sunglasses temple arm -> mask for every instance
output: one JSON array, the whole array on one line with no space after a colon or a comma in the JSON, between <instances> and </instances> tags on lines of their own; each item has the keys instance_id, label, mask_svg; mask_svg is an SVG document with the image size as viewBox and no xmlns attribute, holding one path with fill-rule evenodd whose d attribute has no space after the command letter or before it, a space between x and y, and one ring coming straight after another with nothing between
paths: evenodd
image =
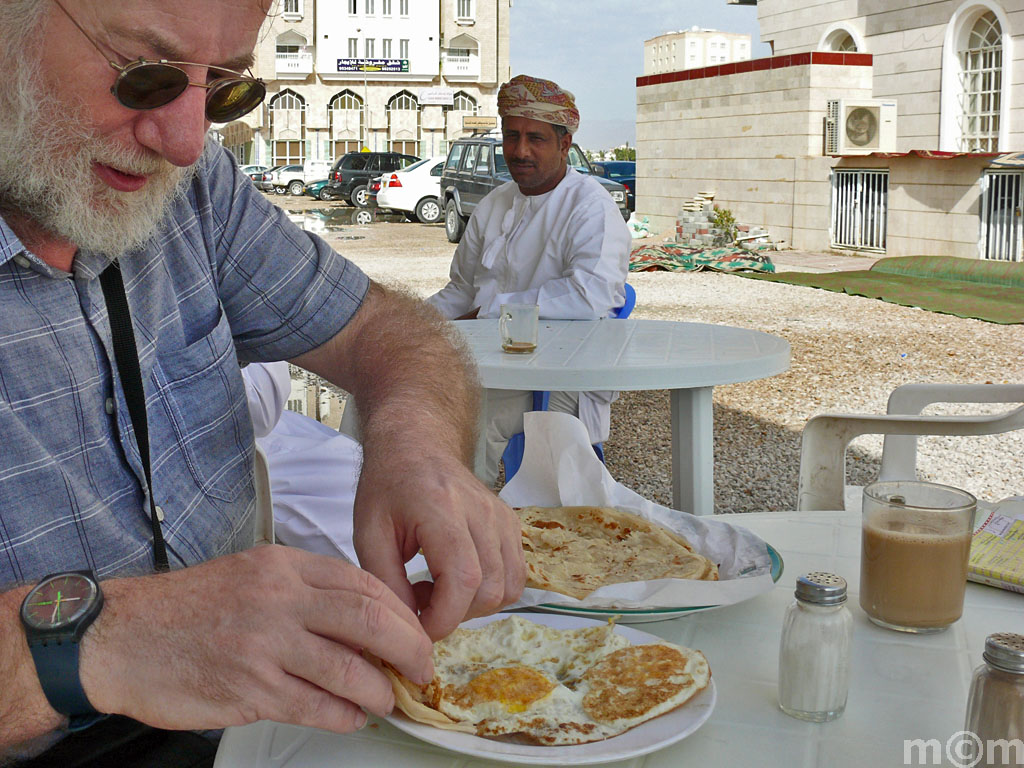
<instances>
[{"instance_id":1,"label":"sunglasses temple arm","mask_svg":"<svg viewBox=\"0 0 1024 768\"><path fill-rule=\"evenodd\" d=\"M77 21L64 7L58 0L53 0L54 3L65 15L82 34L96 49L112 68L119 72L124 69L113 61L108 59L107 55L98 44L92 38Z\"/></svg>"}]
</instances>

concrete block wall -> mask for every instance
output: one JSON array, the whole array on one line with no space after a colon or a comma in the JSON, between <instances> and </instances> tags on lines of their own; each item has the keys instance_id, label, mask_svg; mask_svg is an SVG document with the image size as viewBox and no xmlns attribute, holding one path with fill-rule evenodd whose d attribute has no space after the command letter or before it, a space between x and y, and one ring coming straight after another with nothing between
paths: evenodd
<instances>
[{"instance_id":1,"label":"concrete block wall","mask_svg":"<svg viewBox=\"0 0 1024 768\"><path fill-rule=\"evenodd\" d=\"M801 241L808 250L828 248L829 171L834 159L822 156L822 127L828 98L871 96L871 66L849 66L825 64L793 65L790 60L763 59L740 63L752 66L748 71L676 81L637 85L637 132L638 216L648 215L654 232L671 233L680 204L701 189L716 189L715 203L731 210L739 221L766 227L774 240ZM795 200L798 193L816 202L803 211L796 210ZM807 220L800 238L795 237L794 224Z\"/></svg>"}]
</instances>

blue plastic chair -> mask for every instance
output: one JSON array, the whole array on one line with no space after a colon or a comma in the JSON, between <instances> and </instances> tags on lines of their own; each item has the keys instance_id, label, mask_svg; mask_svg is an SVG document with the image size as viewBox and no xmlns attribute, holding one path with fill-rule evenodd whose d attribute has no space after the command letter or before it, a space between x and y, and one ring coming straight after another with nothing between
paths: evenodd
<instances>
[{"instance_id":1,"label":"blue plastic chair","mask_svg":"<svg viewBox=\"0 0 1024 768\"><path fill-rule=\"evenodd\" d=\"M518 471L522 462L525 446L525 434L517 433L510 438L502 457L505 470L505 482L509 481ZM625 299L624 304L615 311L614 318L619 319L626 319L632 311L636 302L636 294L634 288L627 282L624 286ZM533 396L533 411L544 411L548 410L550 395L549 391L534 391ZM594 451L603 464L605 459L601 442L593 445Z\"/></svg>"}]
</instances>

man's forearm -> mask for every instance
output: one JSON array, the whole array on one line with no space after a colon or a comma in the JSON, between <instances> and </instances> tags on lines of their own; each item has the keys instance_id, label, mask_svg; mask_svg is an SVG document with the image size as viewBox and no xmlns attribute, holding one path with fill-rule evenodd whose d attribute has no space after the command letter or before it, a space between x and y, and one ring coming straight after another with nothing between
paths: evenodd
<instances>
[{"instance_id":1,"label":"man's forearm","mask_svg":"<svg viewBox=\"0 0 1024 768\"><path fill-rule=\"evenodd\" d=\"M59 726L61 718L49 705L39 684L34 665L19 618L20 603L32 587L25 586L0 594L0 678L3 682L0 686L0 766L11 747L41 736Z\"/></svg>"},{"instance_id":2,"label":"man's forearm","mask_svg":"<svg viewBox=\"0 0 1024 768\"><path fill-rule=\"evenodd\" d=\"M296 359L295 363L316 373L352 393L358 402L365 454L421 442L423 450L444 446L468 465L472 460L479 394L471 356L452 328L434 308L411 296L373 284L363 304L347 326L336 337L319 348Z\"/></svg>"}]
</instances>

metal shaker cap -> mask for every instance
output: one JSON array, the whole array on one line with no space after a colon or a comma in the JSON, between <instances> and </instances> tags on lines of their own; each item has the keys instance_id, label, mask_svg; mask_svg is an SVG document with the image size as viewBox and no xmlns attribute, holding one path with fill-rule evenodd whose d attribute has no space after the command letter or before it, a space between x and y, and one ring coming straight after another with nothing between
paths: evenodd
<instances>
[{"instance_id":1,"label":"metal shaker cap","mask_svg":"<svg viewBox=\"0 0 1024 768\"><path fill-rule=\"evenodd\" d=\"M843 577L827 572L812 572L797 578L795 595L798 600L817 605L838 605L847 601L847 582Z\"/></svg>"},{"instance_id":2,"label":"metal shaker cap","mask_svg":"<svg viewBox=\"0 0 1024 768\"><path fill-rule=\"evenodd\" d=\"M1003 670L1024 675L1024 635L1012 633L997 633L987 636L983 658L990 664Z\"/></svg>"}]
</instances>

